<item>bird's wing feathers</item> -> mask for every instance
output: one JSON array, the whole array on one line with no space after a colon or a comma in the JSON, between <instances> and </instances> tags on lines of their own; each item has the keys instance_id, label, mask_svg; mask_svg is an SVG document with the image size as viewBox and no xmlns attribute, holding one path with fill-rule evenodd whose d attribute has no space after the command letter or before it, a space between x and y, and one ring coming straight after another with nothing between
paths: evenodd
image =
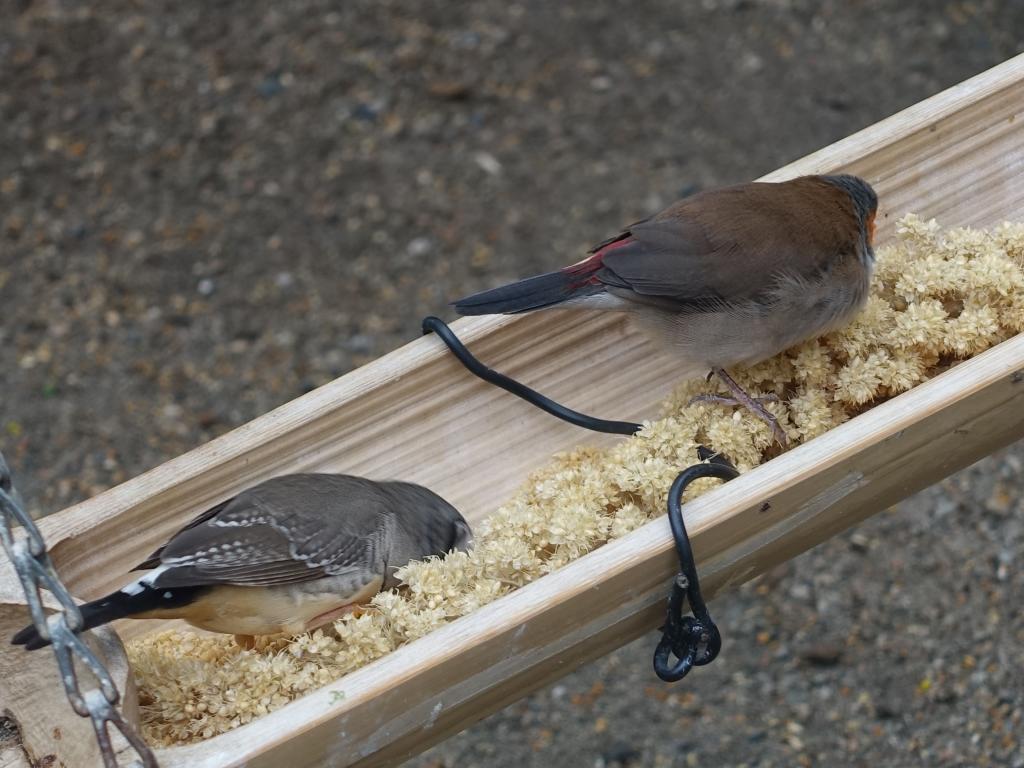
<instances>
[{"instance_id":1,"label":"bird's wing feathers","mask_svg":"<svg viewBox=\"0 0 1024 768\"><path fill-rule=\"evenodd\" d=\"M841 206L845 194L826 185L812 187L757 183L703 193L686 199L655 216L630 228L628 243L618 238L602 259L596 277L618 295L640 301L654 301L697 310L722 303L748 300L772 285L771 277L789 274L812 274L847 247L850 239L840 227L822 223L822 217L809 215L826 207ZM751 262L768 271L758 279L751 279Z\"/></svg>"},{"instance_id":2,"label":"bird's wing feathers","mask_svg":"<svg viewBox=\"0 0 1024 768\"><path fill-rule=\"evenodd\" d=\"M644 219L635 222L624 229L617 234L593 246L587 253L594 254L610 245L627 239L631 237L631 230L650 220L648 219Z\"/></svg>"},{"instance_id":3,"label":"bird's wing feathers","mask_svg":"<svg viewBox=\"0 0 1024 768\"><path fill-rule=\"evenodd\" d=\"M168 542L161 552L160 564L167 567L153 580L156 588L221 583L252 586L269 586L358 573L384 574L383 541L391 520L385 501L371 493L352 494L353 488L334 482L340 477L307 475L279 478L241 493L199 524L188 526ZM343 500L345 512L335 509Z\"/></svg>"},{"instance_id":4,"label":"bird's wing feathers","mask_svg":"<svg viewBox=\"0 0 1024 768\"><path fill-rule=\"evenodd\" d=\"M234 499L232 497L206 510L197 516L175 534L172 539L185 531L195 527L211 519L224 509ZM146 570L158 567L160 564L160 558L166 546L166 544L157 549L145 560L130 570Z\"/></svg>"}]
</instances>

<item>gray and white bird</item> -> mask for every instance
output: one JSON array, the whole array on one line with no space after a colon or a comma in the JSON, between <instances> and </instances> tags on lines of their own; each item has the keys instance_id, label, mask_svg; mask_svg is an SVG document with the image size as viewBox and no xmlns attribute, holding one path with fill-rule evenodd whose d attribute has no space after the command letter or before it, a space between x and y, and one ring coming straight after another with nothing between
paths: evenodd
<instances>
[{"instance_id":1,"label":"gray and white bird","mask_svg":"<svg viewBox=\"0 0 1024 768\"><path fill-rule=\"evenodd\" d=\"M122 618L179 618L203 629L235 635L241 645L251 645L251 636L283 633L298 634L324 625L357 608L381 590L397 586L395 570L414 560L468 548L473 540L470 527L458 511L438 495L419 485L401 482L378 482L353 476L333 474L295 474L273 478L248 489L200 514L135 569L149 572L107 596L81 606L85 630ZM31 626L18 632L11 641L32 650L47 644Z\"/></svg>"},{"instance_id":2,"label":"gray and white bird","mask_svg":"<svg viewBox=\"0 0 1024 768\"><path fill-rule=\"evenodd\" d=\"M758 363L800 342L842 326L853 318L867 300L874 258L872 245L878 201L875 191L864 179L849 175L802 177L779 183L749 183L702 192L678 202L595 246L587 258L567 267L472 295L454 302L455 310L464 315L528 312L549 307L626 312L636 318L641 329L669 348L680 361L680 377L689 377L713 370L732 392L733 398L769 422L781 444L787 440L773 415L741 389L725 369Z\"/></svg>"}]
</instances>

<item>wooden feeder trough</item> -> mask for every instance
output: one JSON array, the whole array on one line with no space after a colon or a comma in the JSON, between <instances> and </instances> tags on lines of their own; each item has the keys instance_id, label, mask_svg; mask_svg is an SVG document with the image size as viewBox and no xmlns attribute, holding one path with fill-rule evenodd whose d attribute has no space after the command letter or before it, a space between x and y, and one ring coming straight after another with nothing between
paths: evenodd
<instances>
[{"instance_id":1,"label":"wooden feeder trough","mask_svg":"<svg viewBox=\"0 0 1024 768\"><path fill-rule=\"evenodd\" d=\"M441 493L477 524L553 453L584 441L613 440L583 433L468 375L435 337L429 335L149 472L41 522L57 568L76 598L91 599L123 585L126 572L196 513L265 478L297 471L336 471L419 482ZM156 750L164 768L393 765L660 624L668 584L678 567L664 517L479 610L259 720L198 744ZM707 595L736 586L1024 435L1024 335L1019 335L692 501L684 511ZM909 210L949 226L987 226L1024 216L1024 57L1018 57L765 177L774 181L807 173L851 172L867 178L880 193L879 243L892 236L894 219ZM676 379L673 359L654 353L618 316L566 315L557 324L537 315L461 320L453 327L479 358L573 408L604 417L639 420L651 416ZM70 718L51 653L29 654L0 641L0 702L19 723L31 756L54 754L68 766L98 765L89 723ZM26 622L20 588L6 561L0 567L0 632L5 638ZM165 628L153 620L117 626L123 638ZM113 633L105 639L125 690L126 669ZM134 693L126 686L129 717Z\"/></svg>"}]
</instances>

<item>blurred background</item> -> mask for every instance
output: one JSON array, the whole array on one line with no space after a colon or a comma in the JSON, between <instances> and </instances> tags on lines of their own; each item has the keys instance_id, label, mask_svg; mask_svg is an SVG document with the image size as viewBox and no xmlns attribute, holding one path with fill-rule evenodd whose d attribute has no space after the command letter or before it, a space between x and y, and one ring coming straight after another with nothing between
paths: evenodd
<instances>
[{"instance_id":1,"label":"blurred background","mask_svg":"<svg viewBox=\"0 0 1024 768\"><path fill-rule=\"evenodd\" d=\"M387 0L211 2L0 0L0 445L34 514L54 512L182 453L418 336L420 318L463 294L581 258L585 248L686 193L757 177L1024 50L1024 3L1012 0L753 0L544 2ZM719 662L674 686L661 685L650 670L653 634L512 706L409 763L424 768L487 766L1024 766L1024 574L1023 446L1018 444L714 603L727 642Z\"/></svg>"}]
</instances>

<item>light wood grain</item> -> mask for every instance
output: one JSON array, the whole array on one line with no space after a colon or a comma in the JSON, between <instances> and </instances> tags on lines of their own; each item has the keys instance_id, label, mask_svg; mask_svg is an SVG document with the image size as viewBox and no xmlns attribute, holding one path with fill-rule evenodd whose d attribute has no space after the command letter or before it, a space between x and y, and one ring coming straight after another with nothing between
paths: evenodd
<instances>
[{"instance_id":1,"label":"light wood grain","mask_svg":"<svg viewBox=\"0 0 1024 768\"><path fill-rule=\"evenodd\" d=\"M0 713L12 719L18 726L21 746L0 750L0 768L8 761L11 766L28 765L27 756L37 765L89 766L101 764L100 755L90 720L75 713L66 697L54 655L49 649L27 654L22 648L10 645L6 640L26 624L27 609L23 592L9 561L4 558L0 560ZM84 635L86 644L104 663L119 691L126 692L125 718L132 723L138 724L138 712L127 659L121 641L109 627ZM83 692L97 686L88 670L75 664ZM47 593L43 594L44 605L49 609L57 608L57 601ZM123 747L127 744L115 733L114 743Z\"/></svg>"},{"instance_id":2,"label":"light wood grain","mask_svg":"<svg viewBox=\"0 0 1024 768\"><path fill-rule=\"evenodd\" d=\"M57 564L77 595L89 598L123 584L122 574L192 514L260 479L297 470L331 470L422 482L450 499L474 522L493 510L530 471L554 452L594 438L466 375L435 338L424 338L125 484L43 521ZM671 540L666 521L657 521L555 573L259 721L201 744L161 751L163 766L390 765L656 625L672 572ZM712 591L734 586L1024 434L1024 338L1017 337L689 504L686 514L702 574ZM846 170L868 177L882 195L880 238L891 234L894 218L906 210L939 217L944 225L988 225L1005 218L1024 218L1024 142L1017 123L1024 101L1024 59L1018 58L770 175L774 179L816 172ZM617 317L558 315L468 319L453 326L483 360L574 407L610 418L636 419L651 415L674 379L673 360L656 354ZM126 624L127 632L154 631L157 621ZM347 694L332 704L337 689Z\"/></svg>"},{"instance_id":3,"label":"light wood grain","mask_svg":"<svg viewBox=\"0 0 1024 768\"><path fill-rule=\"evenodd\" d=\"M0 768L32 768L27 759L23 750L17 746L0 747Z\"/></svg>"},{"instance_id":4,"label":"light wood grain","mask_svg":"<svg viewBox=\"0 0 1024 768\"><path fill-rule=\"evenodd\" d=\"M670 576L676 569L667 522L658 520L510 596L440 630L257 723L217 738L218 750L242 749L256 737L268 750L249 753L246 766L271 766L294 746L288 740L296 727L306 731L297 741L312 766L330 757L335 765L391 765L521 695L524 690L565 674L592 654L623 644L660 621ZM1024 434L1024 337L1018 337L959 367L694 501L687 508L687 522L708 593L737 584L794 555ZM209 745L169 750L160 757L166 766L195 765ZM330 690L345 692L343 703L332 706Z\"/></svg>"}]
</instances>

